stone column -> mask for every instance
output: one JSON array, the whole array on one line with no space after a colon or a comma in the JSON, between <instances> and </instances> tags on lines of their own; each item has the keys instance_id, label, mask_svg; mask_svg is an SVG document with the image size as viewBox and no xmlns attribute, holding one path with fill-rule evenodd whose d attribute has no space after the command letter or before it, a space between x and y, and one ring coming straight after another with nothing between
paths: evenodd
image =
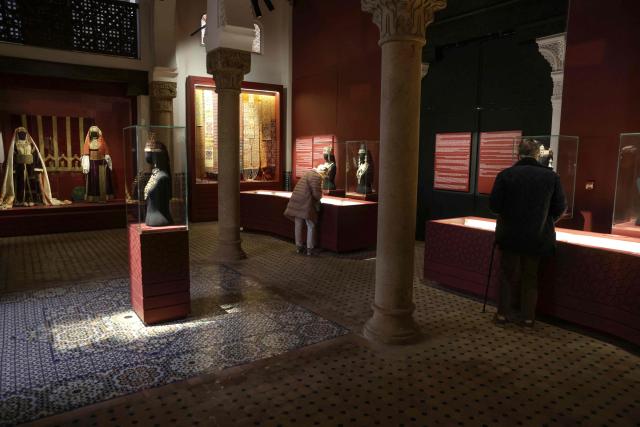
<instances>
[{"instance_id":1,"label":"stone column","mask_svg":"<svg viewBox=\"0 0 640 427\"><path fill-rule=\"evenodd\" d=\"M414 342L420 338L420 332L413 318L413 279L419 139L419 111L421 87L421 61L426 28L433 20L434 13L446 6L446 0L362 0L362 10L372 13L381 35L379 43L382 50L380 132L380 157L378 213L374 311L373 316L364 327L364 337L386 344L401 344Z\"/></svg>"},{"instance_id":2,"label":"stone column","mask_svg":"<svg viewBox=\"0 0 640 427\"><path fill-rule=\"evenodd\" d=\"M245 76L250 70L251 57L249 52L226 48L217 48L207 53L207 72L213 75L218 96L218 136L219 164L218 187L218 218L219 236L217 260L221 262L236 261L247 257L241 247L239 204L240 178L239 109L241 83Z\"/></svg>"},{"instance_id":3,"label":"stone column","mask_svg":"<svg viewBox=\"0 0 640 427\"><path fill-rule=\"evenodd\" d=\"M163 81L152 81L150 84L150 121L149 125L156 126L173 126L173 100L176 96L176 89L177 85L175 82ZM173 153L172 131L168 129L156 129L155 132L157 140L164 143L167 147L169 153Z\"/></svg>"},{"instance_id":4,"label":"stone column","mask_svg":"<svg viewBox=\"0 0 640 427\"><path fill-rule=\"evenodd\" d=\"M551 97L552 110L551 139L551 147L557 157L559 146L558 135L560 135L560 130L562 102L564 71L564 63L566 48L566 33L562 33L537 39L536 40L540 53L549 63L551 67L551 78L553 82L553 93ZM554 161L554 167L558 163Z\"/></svg>"}]
</instances>

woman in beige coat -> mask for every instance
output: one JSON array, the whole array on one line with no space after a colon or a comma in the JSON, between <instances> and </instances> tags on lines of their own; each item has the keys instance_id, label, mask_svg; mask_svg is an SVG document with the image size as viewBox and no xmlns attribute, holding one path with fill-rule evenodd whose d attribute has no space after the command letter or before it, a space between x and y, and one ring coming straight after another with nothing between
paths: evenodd
<instances>
[{"instance_id":1,"label":"woman in beige coat","mask_svg":"<svg viewBox=\"0 0 640 427\"><path fill-rule=\"evenodd\" d=\"M295 222L295 241L298 253L304 253L304 244L302 238L302 232L303 224L306 223L307 229L307 244L306 255L312 255L315 241L315 233L322 194L322 182L324 178L325 172L324 168L319 167L306 173L298 182L295 187L290 200L284 213L284 215Z\"/></svg>"}]
</instances>

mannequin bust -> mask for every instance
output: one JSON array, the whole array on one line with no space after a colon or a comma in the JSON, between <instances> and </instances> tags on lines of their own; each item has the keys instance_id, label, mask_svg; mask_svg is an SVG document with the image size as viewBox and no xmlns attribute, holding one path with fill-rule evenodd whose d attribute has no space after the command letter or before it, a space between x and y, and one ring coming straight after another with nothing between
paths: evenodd
<instances>
[{"instance_id":1,"label":"mannequin bust","mask_svg":"<svg viewBox=\"0 0 640 427\"><path fill-rule=\"evenodd\" d=\"M326 176L323 182L323 190L336 190L335 180L336 172L336 168L335 157L331 146L326 146L323 151L323 157L325 161L324 165L323 165L326 171Z\"/></svg>"},{"instance_id":2,"label":"mannequin bust","mask_svg":"<svg viewBox=\"0 0 640 427\"><path fill-rule=\"evenodd\" d=\"M169 158L166 146L162 143L155 140L154 136L151 134L145 146L145 161L152 165L152 171L148 181L144 189L144 198L146 201L146 209L145 224L154 227L158 227L172 225L173 221L170 211L170 202L172 195L172 187L170 165Z\"/></svg>"},{"instance_id":3,"label":"mannequin bust","mask_svg":"<svg viewBox=\"0 0 640 427\"><path fill-rule=\"evenodd\" d=\"M372 193L372 187L374 172L370 153L364 144L362 144L358 152L358 164L356 173L357 183L356 192L360 194L368 194Z\"/></svg>"}]
</instances>

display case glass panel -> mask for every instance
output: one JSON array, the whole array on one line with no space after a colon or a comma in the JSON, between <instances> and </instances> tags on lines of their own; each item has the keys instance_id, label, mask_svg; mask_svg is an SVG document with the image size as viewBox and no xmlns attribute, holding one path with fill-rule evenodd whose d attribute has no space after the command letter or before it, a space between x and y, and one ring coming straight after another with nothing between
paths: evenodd
<instances>
[{"instance_id":1,"label":"display case glass panel","mask_svg":"<svg viewBox=\"0 0 640 427\"><path fill-rule=\"evenodd\" d=\"M240 99L240 180L245 181L277 181L280 173L279 169L280 159L279 114L279 92L264 90L242 89ZM218 175L218 96L213 85L196 84L194 88L195 138L195 184L217 183Z\"/></svg>"},{"instance_id":2,"label":"display case glass panel","mask_svg":"<svg viewBox=\"0 0 640 427\"><path fill-rule=\"evenodd\" d=\"M348 197L366 200L376 200L378 195L379 165L380 152L379 145L379 141L362 140L360 141L347 141L345 144L345 176L346 196Z\"/></svg>"},{"instance_id":3,"label":"display case glass panel","mask_svg":"<svg viewBox=\"0 0 640 427\"><path fill-rule=\"evenodd\" d=\"M522 136L514 139L514 148L513 155L514 163L518 158L518 145L524 139L533 139L537 141L541 144L541 154L539 163L554 170L559 175L567 202L567 210L562 218L572 218L574 212L575 190L579 144L579 137L575 136L559 135L542 135L538 136Z\"/></svg>"},{"instance_id":4,"label":"display case glass panel","mask_svg":"<svg viewBox=\"0 0 640 427\"><path fill-rule=\"evenodd\" d=\"M185 127L157 126L131 126L123 129L124 151L127 155L125 162L125 181L127 185L126 199L127 213L127 223L137 229L140 233L184 230L188 228L187 195L187 157Z\"/></svg>"},{"instance_id":5,"label":"display case glass panel","mask_svg":"<svg viewBox=\"0 0 640 427\"><path fill-rule=\"evenodd\" d=\"M636 237L640 237L640 133L630 133L626 134L621 134L618 160L612 232L616 234Z\"/></svg>"}]
</instances>

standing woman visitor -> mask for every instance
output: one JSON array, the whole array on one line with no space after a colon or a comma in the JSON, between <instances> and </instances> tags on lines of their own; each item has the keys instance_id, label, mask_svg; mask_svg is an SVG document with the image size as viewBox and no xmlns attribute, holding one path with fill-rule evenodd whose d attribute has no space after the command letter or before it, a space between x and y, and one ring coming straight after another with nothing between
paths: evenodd
<instances>
[{"instance_id":1,"label":"standing woman visitor","mask_svg":"<svg viewBox=\"0 0 640 427\"><path fill-rule=\"evenodd\" d=\"M307 229L306 250L306 255L312 255L315 244L316 228L320 206L320 200L322 196L322 182L325 177L326 171L321 165L318 168L310 170L299 180L295 187L284 214L288 218L295 221L295 237L296 251L300 254L304 252L304 245L302 234L303 224L306 224Z\"/></svg>"}]
</instances>

